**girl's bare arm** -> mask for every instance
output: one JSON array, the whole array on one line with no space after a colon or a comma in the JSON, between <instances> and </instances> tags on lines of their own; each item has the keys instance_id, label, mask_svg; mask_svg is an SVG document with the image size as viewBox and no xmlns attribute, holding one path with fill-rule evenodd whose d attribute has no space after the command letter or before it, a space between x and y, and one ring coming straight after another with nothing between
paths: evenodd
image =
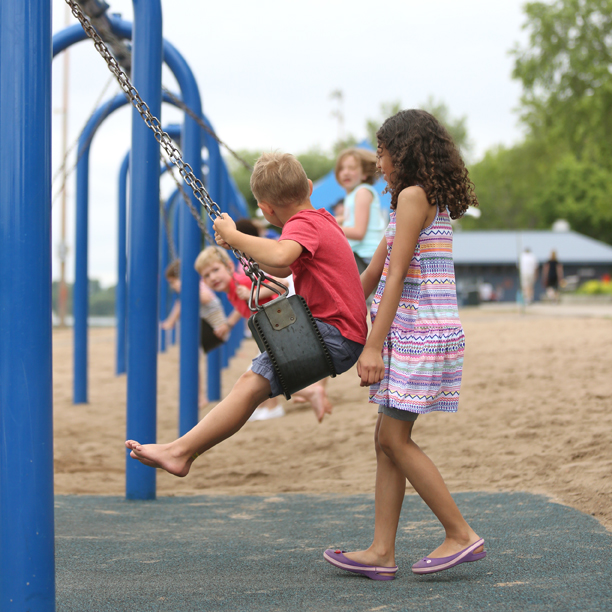
<instances>
[{"instance_id":1,"label":"girl's bare arm","mask_svg":"<svg viewBox=\"0 0 612 612\"><path fill-rule=\"evenodd\" d=\"M349 227L343 225L342 229L346 237L353 240L362 240L367 232L370 216L370 209L373 199L372 193L367 188L362 188L357 191L355 199L354 218L354 225Z\"/></svg>"},{"instance_id":2,"label":"girl's bare arm","mask_svg":"<svg viewBox=\"0 0 612 612\"><path fill-rule=\"evenodd\" d=\"M389 271L386 278L385 287L373 326L357 365L358 374L361 378L361 386L368 386L382 380L384 373L384 365L381 355L383 345L397 312L404 285L404 281L413 256L420 233L423 228L431 207L422 188L414 186L405 189L399 194L396 215L396 233L390 257Z\"/></svg>"}]
</instances>

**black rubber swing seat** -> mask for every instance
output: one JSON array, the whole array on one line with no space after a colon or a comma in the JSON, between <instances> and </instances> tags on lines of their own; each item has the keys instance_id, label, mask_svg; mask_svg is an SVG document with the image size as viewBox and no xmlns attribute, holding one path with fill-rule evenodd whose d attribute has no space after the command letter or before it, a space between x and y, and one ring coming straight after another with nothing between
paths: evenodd
<instances>
[{"instance_id":1,"label":"black rubber swing seat","mask_svg":"<svg viewBox=\"0 0 612 612\"><path fill-rule=\"evenodd\" d=\"M336 373L330 354L316 325L315 320L303 297L298 295L288 297L282 296L266 304L248 319L249 327L261 352L267 351L280 382L285 398L289 400L292 394L328 376L335 377Z\"/></svg>"}]
</instances>

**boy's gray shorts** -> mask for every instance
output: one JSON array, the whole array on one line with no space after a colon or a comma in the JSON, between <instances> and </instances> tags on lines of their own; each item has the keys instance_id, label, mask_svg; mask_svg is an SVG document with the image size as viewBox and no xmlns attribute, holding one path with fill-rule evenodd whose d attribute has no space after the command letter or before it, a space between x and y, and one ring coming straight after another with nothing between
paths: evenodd
<instances>
[{"instance_id":1,"label":"boy's gray shorts","mask_svg":"<svg viewBox=\"0 0 612 612\"><path fill-rule=\"evenodd\" d=\"M343 337L338 329L331 325L315 319L318 328L327 347L333 362L337 374L341 374L351 368L357 361L363 349L363 345ZM283 393L282 388L271 361L267 353L262 353L253 359L251 367L252 371L264 377L270 382L271 390L270 397L275 397Z\"/></svg>"}]
</instances>

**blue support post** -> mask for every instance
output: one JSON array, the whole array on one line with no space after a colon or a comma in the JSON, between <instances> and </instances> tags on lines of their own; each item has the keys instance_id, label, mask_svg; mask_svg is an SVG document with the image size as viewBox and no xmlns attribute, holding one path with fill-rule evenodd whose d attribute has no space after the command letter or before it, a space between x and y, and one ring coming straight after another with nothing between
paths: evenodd
<instances>
[{"instance_id":1,"label":"blue support post","mask_svg":"<svg viewBox=\"0 0 612 612\"><path fill-rule=\"evenodd\" d=\"M125 155L120 168L118 194L118 230L117 253L117 278L115 310L116 320L116 375L126 373L126 336L127 304L127 181L129 169L129 152Z\"/></svg>"},{"instance_id":2,"label":"blue support post","mask_svg":"<svg viewBox=\"0 0 612 612\"><path fill-rule=\"evenodd\" d=\"M82 155L82 147L78 147L80 158L77 165L76 179L75 248L75 276L73 290L73 314L74 318L73 335L73 404L85 403L88 401L87 388L88 343L87 326L89 296L88 277L88 195L89 173L89 155ZM89 150L89 144L83 145ZM85 136L83 132L80 141Z\"/></svg>"},{"instance_id":3,"label":"blue support post","mask_svg":"<svg viewBox=\"0 0 612 612\"><path fill-rule=\"evenodd\" d=\"M128 276L127 368L127 437L144 443L156 441L157 347L158 240L159 232L159 213L151 211L153 205L157 210L159 199L159 146L152 132L141 118L137 110L132 110L132 154L130 160L131 171ZM161 0L133 0L134 12L132 70L133 83L154 116L159 117L161 109L162 25ZM131 499L154 499L156 495L156 475L154 469L130 458L126 450L126 498Z\"/></svg>"},{"instance_id":4,"label":"blue support post","mask_svg":"<svg viewBox=\"0 0 612 612\"><path fill-rule=\"evenodd\" d=\"M73 360L73 401L76 404L88 402L88 340L87 336L88 326L89 285L88 272L88 260L89 156L93 137L104 119L117 110L127 104L124 94L119 94L98 108L90 118L80 135L77 156L76 180L75 275L73 298L74 327L73 334L74 351Z\"/></svg>"},{"instance_id":5,"label":"blue support post","mask_svg":"<svg viewBox=\"0 0 612 612\"><path fill-rule=\"evenodd\" d=\"M181 217L180 212L180 207L177 199L177 203L174 205L172 214L173 218L173 223L172 228L173 240L178 253L180 253L180 238L181 234L180 227L180 221ZM177 344L177 331L176 326L172 329L171 342L173 346ZM173 293L171 307L173 307L178 298L175 292ZM178 189L175 193L177 198L179 194Z\"/></svg>"},{"instance_id":6,"label":"blue support post","mask_svg":"<svg viewBox=\"0 0 612 612\"><path fill-rule=\"evenodd\" d=\"M168 293L168 282L164 273L168 265L168 241L164 227L164 222L160 213L159 226L159 267L158 306L157 310L160 324L165 318L167 309ZM157 353L166 353L166 333L159 324L157 327Z\"/></svg>"},{"instance_id":7,"label":"blue support post","mask_svg":"<svg viewBox=\"0 0 612 612\"><path fill-rule=\"evenodd\" d=\"M169 245L164 226L164 220L160 219L160 273L159 296L159 318L160 324L164 321L168 314L168 299L169 285L165 276L165 271L169 264ZM159 326L159 343L158 352L166 352L166 331Z\"/></svg>"},{"instance_id":8,"label":"blue support post","mask_svg":"<svg viewBox=\"0 0 612 612\"><path fill-rule=\"evenodd\" d=\"M0 213L0 609L4 612L51 612L55 610L53 472L52 404L51 223L51 0L22 0L0 2Z\"/></svg>"},{"instance_id":9,"label":"blue support post","mask_svg":"<svg viewBox=\"0 0 612 612\"><path fill-rule=\"evenodd\" d=\"M174 298L169 305L170 288L165 276L165 271L170 262L170 252L168 238L164 227L160 229L162 248L160 273L160 311L159 315L160 323L167 318L171 308L174 304ZM176 243L173 236L174 233L178 234L178 228L173 228L170 219L174 212L179 194L178 189L175 189L167 200L164 205L164 211L170 227L170 236L176 249ZM160 330L160 351L165 353L168 342L168 333L164 330Z\"/></svg>"}]
</instances>

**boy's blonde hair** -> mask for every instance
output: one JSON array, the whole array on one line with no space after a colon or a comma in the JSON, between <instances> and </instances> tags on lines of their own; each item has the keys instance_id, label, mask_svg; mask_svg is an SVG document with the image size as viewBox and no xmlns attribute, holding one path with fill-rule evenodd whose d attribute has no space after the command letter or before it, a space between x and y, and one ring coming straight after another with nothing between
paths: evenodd
<instances>
[{"instance_id":1,"label":"boy's blonde hair","mask_svg":"<svg viewBox=\"0 0 612 612\"><path fill-rule=\"evenodd\" d=\"M257 201L277 206L285 206L301 203L309 197L310 189L307 176L300 162L291 154L277 152L263 153L256 163L250 181L250 187Z\"/></svg>"},{"instance_id":2,"label":"boy's blonde hair","mask_svg":"<svg viewBox=\"0 0 612 612\"><path fill-rule=\"evenodd\" d=\"M234 271L234 267L228 253L222 248L214 246L209 246L199 253L194 263L195 270L200 274L208 266L216 262L220 262L228 268L232 272Z\"/></svg>"},{"instance_id":3,"label":"boy's blonde hair","mask_svg":"<svg viewBox=\"0 0 612 612\"><path fill-rule=\"evenodd\" d=\"M376 157L375 153L366 149L356 148L352 147L341 151L336 162L335 169L335 176L339 183L339 173L341 164L344 159L349 156L354 157L361 166L362 172L366 177L364 182L373 185L376 181L377 178Z\"/></svg>"}]
</instances>

